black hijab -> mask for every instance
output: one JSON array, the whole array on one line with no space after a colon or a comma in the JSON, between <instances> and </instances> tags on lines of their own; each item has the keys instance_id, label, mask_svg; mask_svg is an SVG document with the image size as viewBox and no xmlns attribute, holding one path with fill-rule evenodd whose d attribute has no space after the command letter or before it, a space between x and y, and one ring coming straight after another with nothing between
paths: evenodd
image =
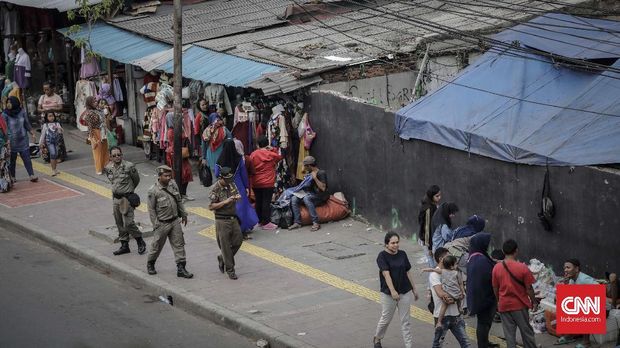
<instances>
[{"instance_id":1,"label":"black hijab","mask_svg":"<svg viewBox=\"0 0 620 348\"><path fill-rule=\"evenodd\" d=\"M223 144L222 152L219 157L217 161L217 165L221 168L228 167L232 169L235 173L241 160L241 155L237 152L234 141L233 139L226 139Z\"/></svg>"},{"instance_id":2,"label":"black hijab","mask_svg":"<svg viewBox=\"0 0 620 348\"><path fill-rule=\"evenodd\" d=\"M452 221L449 215L458 212L458 208L455 203L449 202L451 203L442 203L434 214L431 221L432 233L440 226L444 224L448 226L448 227L452 229Z\"/></svg>"}]
</instances>

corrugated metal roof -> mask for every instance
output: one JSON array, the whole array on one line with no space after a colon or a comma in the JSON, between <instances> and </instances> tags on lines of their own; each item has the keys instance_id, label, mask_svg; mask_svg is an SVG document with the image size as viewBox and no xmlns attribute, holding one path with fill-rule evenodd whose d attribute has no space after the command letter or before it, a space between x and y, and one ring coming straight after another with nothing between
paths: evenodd
<instances>
[{"instance_id":1,"label":"corrugated metal roof","mask_svg":"<svg viewBox=\"0 0 620 348\"><path fill-rule=\"evenodd\" d=\"M174 69L173 62L173 50L172 46L126 31L104 23L96 23L92 28L90 35L90 44L93 51L105 57L124 63L140 66L147 71L154 70L161 70L172 73ZM245 86L248 82L258 79L265 73L271 73L281 71L280 67L213 51L202 47L188 45L183 48L183 76L187 78L232 86ZM82 31L69 36L72 40L89 38L87 26L82 26ZM66 35L68 28L58 30Z\"/></svg>"},{"instance_id":2,"label":"corrugated metal roof","mask_svg":"<svg viewBox=\"0 0 620 348\"><path fill-rule=\"evenodd\" d=\"M285 20L276 17L280 14L284 14L287 5L294 3L289 0L258 0L254 1L240 0L221 0L217 1L209 1L183 8L183 45L211 38L215 38L277 25L286 24ZM174 39L172 14L166 14L137 18L128 18L122 21L112 21L113 25L131 31L141 33L153 39L172 44Z\"/></svg>"},{"instance_id":3,"label":"corrugated metal roof","mask_svg":"<svg viewBox=\"0 0 620 348\"><path fill-rule=\"evenodd\" d=\"M278 73L269 73L254 81L250 82L247 86L257 89L261 89L265 95L270 95L282 93L287 93L310 85L317 84L323 80L320 76L316 76L304 79L297 79L291 72L280 72Z\"/></svg>"},{"instance_id":4,"label":"corrugated metal roof","mask_svg":"<svg viewBox=\"0 0 620 348\"><path fill-rule=\"evenodd\" d=\"M73 9L80 7L75 0L17 0L5 0L6 2L11 3L22 6L51 9L56 9L61 12L67 11ZM90 5L101 3L104 0L89 0Z\"/></svg>"},{"instance_id":5,"label":"corrugated metal roof","mask_svg":"<svg viewBox=\"0 0 620 348\"><path fill-rule=\"evenodd\" d=\"M134 61L143 58L152 54L170 49L170 45L146 38L131 32L126 31L104 23L95 23L89 33L88 25L82 25L80 31L69 36L73 40L81 39L86 40L90 37L89 41L92 50L101 55L119 62L130 64ZM64 35L68 33L69 28L57 30Z\"/></svg>"},{"instance_id":6,"label":"corrugated metal roof","mask_svg":"<svg viewBox=\"0 0 620 348\"><path fill-rule=\"evenodd\" d=\"M250 82L259 79L263 74L277 72L282 69L276 66L262 63L217 52L197 46L192 46L183 53L182 69L183 67L183 76L191 79L233 86L245 86ZM172 73L174 69L174 65L172 60L171 60L157 67L157 70L161 70Z\"/></svg>"},{"instance_id":7,"label":"corrugated metal roof","mask_svg":"<svg viewBox=\"0 0 620 348\"><path fill-rule=\"evenodd\" d=\"M521 21L533 15L522 9L530 4L543 11L555 9L554 5L531 0L507 0L495 8L481 7L477 0L465 0L457 2L430 0L422 3L384 2L371 9L348 2L332 5L341 7L345 4L351 7L351 12L334 14L326 13L319 16L322 20L267 29L220 38L209 39L194 43L199 46L239 56L277 64L305 71L357 64L371 59L393 54L405 54L415 52L419 43L425 39L437 35L437 30L410 21L425 21L457 30L478 33L491 31L512 25L516 19ZM584 2L583 0L565 0L566 5ZM385 13L392 13L412 20L397 18ZM325 58L336 56L337 60ZM366 7L371 2L365 2Z\"/></svg>"}]
</instances>

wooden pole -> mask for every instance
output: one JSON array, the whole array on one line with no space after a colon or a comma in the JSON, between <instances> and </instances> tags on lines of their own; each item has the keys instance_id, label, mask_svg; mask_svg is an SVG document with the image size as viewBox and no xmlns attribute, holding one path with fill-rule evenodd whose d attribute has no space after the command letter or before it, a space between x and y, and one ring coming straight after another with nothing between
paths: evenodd
<instances>
[{"instance_id":1,"label":"wooden pole","mask_svg":"<svg viewBox=\"0 0 620 348\"><path fill-rule=\"evenodd\" d=\"M174 44L174 116L174 159L173 157L174 164L175 178L177 185L181 188L182 182L181 178L182 174L182 116L181 96L182 84L182 7L181 0L174 0L174 22L173 26L175 39Z\"/></svg>"}]
</instances>

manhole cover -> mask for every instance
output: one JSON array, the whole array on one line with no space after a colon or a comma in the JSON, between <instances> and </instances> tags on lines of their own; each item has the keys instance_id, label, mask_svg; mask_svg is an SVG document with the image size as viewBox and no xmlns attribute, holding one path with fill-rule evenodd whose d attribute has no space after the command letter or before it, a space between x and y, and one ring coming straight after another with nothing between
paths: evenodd
<instances>
[{"instance_id":1,"label":"manhole cover","mask_svg":"<svg viewBox=\"0 0 620 348\"><path fill-rule=\"evenodd\" d=\"M340 244L331 241L310 245L304 246L319 254L326 257L337 260L350 258L365 255L365 253L361 252L355 250Z\"/></svg>"}]
</instances>

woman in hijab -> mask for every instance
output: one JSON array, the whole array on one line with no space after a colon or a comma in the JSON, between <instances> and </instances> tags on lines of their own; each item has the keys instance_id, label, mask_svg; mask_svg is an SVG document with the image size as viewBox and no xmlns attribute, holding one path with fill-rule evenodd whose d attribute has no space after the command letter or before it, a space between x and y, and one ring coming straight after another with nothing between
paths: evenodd
<instances>
[{"instance_id":1,"label":"woman in hijab","mask_svg":"<svg viewBox=\"0 0 620 348\"><path fill-rule=\"evenodd\" d=\"M113 119L117 116L117 112L116 101L113 95L112 96L111 85L108 83L103 83L101 86L100 91L97 97L98 100L105 100L110 110L110 115L108 116L112 119Z\"/></svg>"},{"instance_id":2,"label":"woman in hijab","mask_svg":"<svg viewBox=\"0 0 620 348\"><path fill-rule=\"evenodd\" d=\"M8 131L10 142L10 158L9 169L12 180L15 181L16 169L16 161L18 153L21 158L28 173L31 182L37 182L38 178L34 174L30 156L30 145L28 133L32 136L34 142L35 137L34 132L27 116L26 112L21 106L19 99L11 95L7 101L6 109L4 110L2 115L8 127Z\"/></svg>"},{"instance_id":3,"label":"woman in hijab","mask_svg":"<svg viewBox=\"0 0 620 348\"><path fill-rule=\"evenodd\" d=\"M499 345L490 344L488 340L489 332L492 325L497 306L495 297L492 286L492 271L495 263L487 252L490 243L491 233L481 232L474 235L470 241L470 251L469 260L467 266L467 292L473 296L467 296L467 305L470 315L477 315L477 336L478 348L496 347Z\"/></svg>"},{"instance_id":4,"label":"woman in hijab","mask_svg":"<svg viewBox=\"0 0 620 348\"><path fill-rule=\"evenodd\" d=\"M453 240L470 237L484 230L485 224L485 219L478 215L473 215L468 218L466 225L457 228L454 232L452 239Z\"/></svg>"},{"instance_id":5,"label":"woman in hijab","mask_svg":"<svg viewBox=\"0 0 620 348\"><path fill-rule=\"evenodd\" d=\"M169 167L173 168L173 173L175 173L174 158L174 112L168 112L166 115L166 122L167 130L166 139L167 143L166 150L166 159ZM194 201L193 197L187 195L187 189L189 182L193 181L193 176L189 159L189 157L182 159L181 174L181 185L179 189L182 199L189 201ZM181 132L182 140L182 147L189 147L189 141L184 131Z\"/></svg>"},{"instance_id":6,"label":"woman in hijab","mask_svg":"<svg viewBox=\"0 0 620 348\"><path fill-rule=\"evenodd\" d=\"M101 175L104 167L109 161L109 157L107 141L106 132L106 120L104 115L98 108L98 104L96 99L93 95L86 98L86 109L82 117L86 123L88 130L88 139L91 145L97 175Z\"/></svg>"},{"instance_id":7,"label":"woman in hijab","mask_svg":"<svg viewBox=\"0 0 620 348\"><path fill-rule=\"evenodd\" d=\"M251 239L248 235L258 222L258 217L248 198L249 192L249 180L243 156L238 152L234 140L230 139L226 139L223 144L223 149L215 167L215 177L218 177L221 168L228 167L235 171L234 178L235 185L237 186L241 199L237 200L236 205L236 214L240 221L240 227L245 239Z\"/></svg>"},{"instance_id":8,"label":"woman in hijab","mask_svg":"<svg viewBox=\"0 0 620 348\"><path fill-rule=\"evenodd\" d=\"M216 117L212 123L202 132L203 144L202 153L203 165L208 165L213 175L214 169L222 151L223 143L225 139L229 139L233 136L224 125L221 117ZM234 166L230 168L234 170Z\"/></svg>"},{"instance_id":9,"label":"woman in hijab","mask_svg":"<svg viewBox=\"0 0 620 348\"><path fill-rule=\"evenodd\" d=\"M431 221L431 225L433 233L432 238L432 249L433 254L437 248L442 247L448 242L451 241L454 233L452 219L459 210L458 206L453 202L440 204Z\"/></svg>"}]
</instances>

